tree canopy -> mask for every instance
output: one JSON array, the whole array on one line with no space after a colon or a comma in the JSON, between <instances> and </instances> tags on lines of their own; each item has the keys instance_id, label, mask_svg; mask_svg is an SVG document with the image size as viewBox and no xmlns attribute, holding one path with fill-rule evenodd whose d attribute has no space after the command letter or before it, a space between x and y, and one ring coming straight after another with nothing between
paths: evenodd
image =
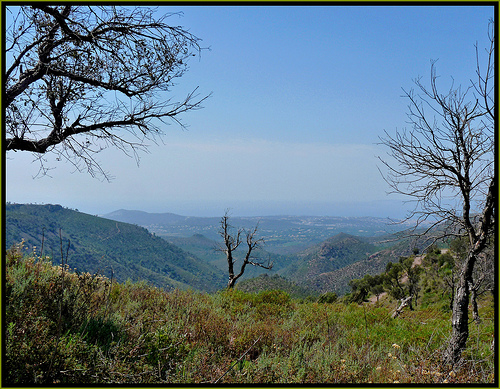
<instances>
[{"instance_id":1,"label":"tree canopy","mask_svg":"<svg viewBox=\"0 0 500 389\"><path fill-rule=\"evenodd\" d=\"M95 158L96 153L110 145L138 158L137 151L146 149L146 141L155 141L163 132L163 125L173 121L182 125L179 114L199 108L205 97L196 96L196 89L178 101L173 101L168 95L178 78L186 72L189 58L200 54L200 39L181 27L169 25L166 20L174 15L147 7L83 6L70 4L54 6L36 3L29 6L7 7L5 87L4 99L6 136L4 149L32 152L39 156L52 151L58 158L68 160L80 170L86 170L92 175L105 173Z\"/></svg>"}]
</instances>

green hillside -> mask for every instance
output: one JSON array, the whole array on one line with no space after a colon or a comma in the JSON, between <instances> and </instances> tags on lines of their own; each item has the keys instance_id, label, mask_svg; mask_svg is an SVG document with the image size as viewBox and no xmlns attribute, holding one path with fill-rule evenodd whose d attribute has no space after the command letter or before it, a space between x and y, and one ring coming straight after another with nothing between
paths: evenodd
<instances>
[{"instance_id":1,"label":"green hillside","mask_svg":"<svg viewBox=\"0 0 500 389\"><path fill-rule=\"evenodd\" d=\"M57 264L61 262L61 233L64 258L68 253L68 264L79 271L97 272L122 281L127 279L147 281L154 285L166 288L190 288L211 292L225 287L227 275L227 261L223 253L216 251L217 241L198 233L188 237L160 236L150 232L146 228L118 221L89 215L57 205L36 205L6 204L6 240L7 248L23 239L27 248L31 251L35 245L38 252L51 256ZM396 260L398 255L405 255L411 246L406 242L380 243L376 240L387 240L390 236L361 237L343 233L339 233L296 254L282 255L267 251L267 245L255 252L261 260L273 262L272 271L249 265L240 281L248 280L264 274L284 277L314 294L332 292L341 295L349 291L348 282L354 278L361 278L366 274L376 274L383 270L387 262ZM130 221L145 218L165 223L168 219L174 225L178 225L180 216L171 214L152 214L124 211L123 217ZM245 250L237 250L234 256L240 260ZM268 229L265 233L272 235L278 234ZM117 211L115 217L122 214ZM285 225L290 221L285 219Z\"/></svg>"},{"instance_id":2,"label":"green hillside","mask_svg":"<svg viewBox=\"0 0 500 389\"><path fill-rule=\"evenodd\" d=\"M344 233L340 233L330 238L325 241L306 250L299 254L299 260L292 266L290 266L284 274L294 280L300 282L306 282L311 280L321 274L333 271L344 267L361 260L365 259L372 253L376 251L376 247L362 238L350 235Z\"/></svg>"},{"instance_id":3,"label":"green hillside","mask_svg":"<svg viewBox=\"0 0 500 389\"><path fill-rule=\"evenodd\" d=\"M224 287L225 281L224 273L215 270L210 265L139 226L110 220L86 214L57 205L41 205L7 204L5 208L5 236L7 248L24 239L26 247L31 251L35 245L37 252L41 251L43 242L43 254L52 257L54 262L61 263L61 243L62 245L62 254L70 267L82 271L94 273L99 272L107 276L112 276L121 282L129 278L134 281L145 280L154 285L168 289L173 288L192 288L203 291L214 291Z\"/></svg>"},{"instance_id":4,"label":"green hillside","mask_svg":"<svg viewBox=\"0 0 500 389\"><path fill-rule=\"evenodd\" d=\"M354 262L348 265L336 270L319 274L309 280L309 284L313 285L316 290L322 293L332 291L340 295L342 295L350 291L349 280L362 278L366 275L373 275L381 273L385 270L387 263L396 261L398 257L393 250L383 250L370 255L368 258Z\"/></svg>"}]
</instances>

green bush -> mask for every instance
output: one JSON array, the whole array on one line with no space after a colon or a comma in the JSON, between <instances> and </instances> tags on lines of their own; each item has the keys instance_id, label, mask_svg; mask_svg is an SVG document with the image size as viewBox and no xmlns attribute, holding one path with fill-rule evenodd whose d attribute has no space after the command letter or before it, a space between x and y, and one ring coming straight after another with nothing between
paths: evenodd
<instances>
[{"instance_id":1,"label":"green bush","mask_svg":"<svg viewBox=\"0 0 500 389\"><path fill-rule=\"evenodd\" d=\"M337 294L334 292L327 292L323 294L318 298L318 303L327 303L331 304L337 302L338 298Z\"/></svg>"},{"instance_id":2,"label":"green bush","mask_svg":"<svg viewBox=\"0 0 500 389\"><path fill-rule=\"evenodd\" d=\"M81 326L79 331L85 341L89 343L94 344L106 351L108 351L111 345L121 340L123 333L121 329L117 323L111 320L101 317L91 318L84 321Z\"/></svg>"},{"instance_id":3,"label":"green bush","mask_svg":"<svg viewBox=\"0 0 500 389\"><path fill-rule=\"evenodd\" d=\"M261 303L274 304L280 305L287 306L291 304L291 299L289 294L285 292L277 290L270 290L268 291L263 291L259 293L255 296L254 301L257 304Z\"/></svg>"}]
</instances>

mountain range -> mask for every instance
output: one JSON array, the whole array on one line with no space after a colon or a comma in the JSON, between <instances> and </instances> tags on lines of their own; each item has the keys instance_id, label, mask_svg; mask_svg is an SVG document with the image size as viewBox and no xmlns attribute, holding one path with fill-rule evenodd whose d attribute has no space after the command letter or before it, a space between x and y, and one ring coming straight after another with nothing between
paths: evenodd
<instances>
[{"instance_id":1,"label":"mountain range","mask_svg":"<svg viewBox=\"0 0 500 389\"><path fill-rule=\"evenodd\" d=\"M212 292L225 287L227 276L227 263L224 254L217 250L221 240L217 233L220 219L188 217L172 214L149 214L144 212L120 210L102 217L89 215L57 205L7 204L5 208L5 240L7 248L23 240L26 248L51 256L56 263L66 259L70 267L75 268L79 271L98 272L122 282L128 279L135 281L144 280L154 285L168 289L177 288ZM252 228L258 224L258 234L267 243L257 252L257 256L273 263L272 271L256 267L248 267L242 280L265 274L270 275L268 282L285 279L302 291L307 290L314 294L331 291L341 294L349 291L348 283L350 279L380 272L389 261L394 261L409 248L405 243L390 248L386 242L389 232L397 230L383 219L371 218L350 218L278 216L257 218L231 217L231 224L237 227ZM245 253L241 252L236 254L237 260Z\"/></svg>"}]
</instances>

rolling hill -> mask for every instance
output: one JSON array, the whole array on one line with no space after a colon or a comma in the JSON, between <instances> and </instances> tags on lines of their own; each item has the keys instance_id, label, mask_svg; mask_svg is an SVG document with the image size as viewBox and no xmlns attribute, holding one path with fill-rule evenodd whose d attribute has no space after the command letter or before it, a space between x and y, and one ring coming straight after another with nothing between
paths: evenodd
<instances>
[{"instance_id":1,"label":"rolling hill","mask_svg":"<svg viewBox=\"0 0 500 389\"><path fill-rule=\"evenodd\" d=\"M358 261L366 259L369 255L377 251L375 246L362 238L343 233L340 233L319 244L315 245L297 255L299 259L284 273L293 280L300 282L306 282L321 274L333 271L344 267Z\"/></svg>"},{"instance_id":2,"label":"rolling hill","mask_svg":"<svg viewBox=\"0 0 500 389\"><path fill-rule=\"evenodd\" d=\"M38 253L43 249L43 254L51 256L56 263L61 263L61 252L70 267L82 272L96 272L113 277L119 281L130 279L134 281L144 280L154 285L167 289L176 288L185 289L192 288L198 290L212 292L225 286L225 274L215 269L204 261L151 233L143 227L93 216L55 205L7 204L5 208L5 242L7 248L24 239L25 245L31 252L35 246Z\"/></svg>"},{"instance_id":3,"label":"rolling hill","mask_svg":"<svg viewBox=\"0 0 500 389\"><path fill-rule=\"evenodd\" d=\"M317 274L309 279L305 284L320 293L333 291L340 295L350 292L349 281L353 279L359 279L368 274L373 275L382 273L385 269L388 262L395 262L399 258L393 250L382 250L371 255L364 259L352 263L336 270Z\"/></svg>"},{"instance_id":4,"label":"rolling hill","mask_svg":"<svg viewBox=\"0 0 500 389\"><path fill-rule=\"evenodd\" d=\"M361 278L366 274L377 274L383 271L388 262L397 260L398 255L403 255L403 251L406 245L398 244L392 249L385 249L373 239L358 237L344 233L340 233L299 253L292 255L277 255L261 250L261 257L270 259L275 263L271 272L260 268L248 267L237 288L247 291L282 288L294 295L317 294L333 291L340 295L350 291L348 284L352 278ZM216 251L217 242L198 233L188 238L176 237L164 237L170 242L204 260L223 271L228 267L224 254Z\"/></svg>"}]
</instances>

